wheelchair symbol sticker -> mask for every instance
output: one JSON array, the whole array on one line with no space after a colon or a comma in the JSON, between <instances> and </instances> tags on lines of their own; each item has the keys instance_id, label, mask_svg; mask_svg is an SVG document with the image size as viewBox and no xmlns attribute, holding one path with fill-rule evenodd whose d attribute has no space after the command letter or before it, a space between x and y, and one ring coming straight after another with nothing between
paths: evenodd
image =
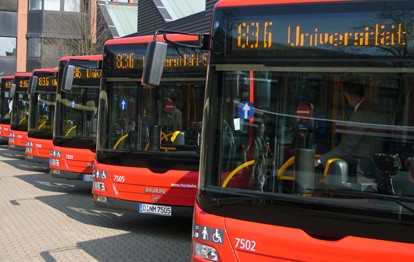
<instances>
[{"instance_id":1,"label":"wheelchair symbol sticker","mask_svg":"<svg viewBox=\"0 0 414 262\"><path fill-rule=\"evenodd\" d=\"M219 244L223 244L223 242L224 230L214 229L212 231L212 236L211 238L212 242Z\"/></svg>"},{"instance_id":2,"label":"wheelchair symbol sticker","mask_svg":"<svg viewBox=\"0 0 414 262\"><path fill-rule=\"evenodd\" d=\"M243 101L245 102L240 103L238 107L238 113L239 117L246 120L250 120L254 115L255 109L253 104L248 101Z\"/></svg>"}]
</instances>

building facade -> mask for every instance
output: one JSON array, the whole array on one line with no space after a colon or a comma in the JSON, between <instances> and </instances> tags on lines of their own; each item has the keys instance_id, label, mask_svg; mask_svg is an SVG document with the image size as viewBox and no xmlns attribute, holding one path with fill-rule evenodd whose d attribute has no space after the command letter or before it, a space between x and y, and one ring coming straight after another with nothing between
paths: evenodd
<instances>
[{"instance_id":1,"label":"building facade","mask_svg":"<svg viewBox=\"0 0 414 262\"><path fill-rule=\"evenodd\" d=\"M95 54L102 52L102 47L105 40L113 37L103 16L99 10L98 3L103 2L107 4L137 5L137 0L109 0L103 1L93 0L0 0L0 75L9 73L31 71L37 68L56 67L61 56L72 55Z\"/></svg>"},{"instance_id":2,"label":"building facade","mask_svg":"<svg viewBox=\"0 0 414 262\"><path fill-rule=\"evenodd\" d=\"M218 0L197 0L199 1L191 0L140 0L138 3L138 35L144 35L153 34L157 30L173 30L194 33L202 33L209 32L212 11L215 4ZM198 5L202 5L201 8L194 8L196 1ZM174 3L175 6L169 6L168 3Z\"/></svg>"}]
</instances>

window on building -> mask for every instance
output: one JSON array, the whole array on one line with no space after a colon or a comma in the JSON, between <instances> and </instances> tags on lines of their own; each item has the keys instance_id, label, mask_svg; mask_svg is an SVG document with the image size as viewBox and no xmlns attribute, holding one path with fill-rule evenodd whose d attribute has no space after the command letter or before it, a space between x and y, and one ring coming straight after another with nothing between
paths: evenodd
<instances>
[{"instance_id":1,"label":"window on building","mask_svg":"<svg viewBox=\"0 0 414 262\"><path fill-rule=\"evenodd\" d=\"M18 8L18 5L16 0L1 0L0 3L0 10L2 11L6 11L17 12Z\"/></svg>"},{"instance_id":2,"label":"window on building","mask_svg":"<svg viewBox=\"0 0 414 262\"><path fill-rule=\"evenodd\" d=\"M44 0L44 10L55 11L60 11L60 6L61 0Z\"/></svg>"},{"instance_id":3,"label":"window on building","mask_svg":"<svg viewBox=\"0 0 414 262\"><path fill-rule=\"evenodd\" d=\"M27 57L40 57L41 53L41 38L28 38L28 43L27 41L28 46L27 51Z\"/></svg>"},{"instance_id":4,"label":"window on building","mask_svg":"<svg viewBox=\"0 0 414 262\"><path fill-rule=\"evenodd\" d=\"M16 57L16 38L12 37L0 37L0 57Z\"/></svg>"},{"instance_id":5,"label":"window on building","mask_svg":"<svg viewBox=\"0 0 414 262\"><path fill-rule=\"evenodd\" d=\"M118 2L124 3L128 3L130 1L128 0L118 0Z\"/></svg>"},{"instance_id":6,"label":"window on building","mask_svg":"<svg viewBox=\"0 0 414 262\"><path fill-rule=\"evenodd\" d=\"M43 38L42 45L42 59L47 58L54 58L58 59L63 56L67 55L69 53L73 53L69 44L71 43L73 39L51 38Z\"/></svg>"},{"instance_id":7,"label":"window on building","mask_svg":"<svg viewBox=\"0 0 414 262\"><path fill-rule=\"evenodd\" d=\"M64 0L64 11L69 12L80 12L81 6L80 0Z\"/></svg>"},{"instance_id":8,"label":"window on building","mask_svg":"<svg viewBox=\"0 0 414 262\"><path fill-rule=\"evenodd\" d=\"M29 10L42 10L42 4L43 0L29 0Z\"/></svg>"}]
</instances>

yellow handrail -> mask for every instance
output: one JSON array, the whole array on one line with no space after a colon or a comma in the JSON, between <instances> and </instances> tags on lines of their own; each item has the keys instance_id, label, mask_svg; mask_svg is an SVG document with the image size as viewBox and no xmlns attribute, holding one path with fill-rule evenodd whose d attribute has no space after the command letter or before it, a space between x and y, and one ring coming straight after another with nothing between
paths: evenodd
<instances>
[{"instance_id":1,"label":"yellow handrail","mask_svg":"<svg viewBox=\"0 0 414 262\"><path fill-rule=\"evenodd\" d=\"M279 168L277 176L278 180L293 180L295 179L291 176L283 176L283 172L294 163L295 158L296 157L292 156ZM315 157L319 158L322 155L320 154L315 154Z\"/></svg>"},{"instance_id":2,"label":"yellow handrail","mask_svg":"<svg viewBox=\"0 0 414 262\"><path fill-rule=\"evenodd\" d=\"M293 177L289 176L284 176L282 175L284 171L294 163L295 158L296 157L292 156L279 168L277 175L278 180L294 180Z\"/></svg>"},{"instance_id":3,"label":"yellow handrail","mask_svg":"<svg viewBox=\"0 0 414 262\"><path fill-rule=\"evenodd\" d=\"M326 163L326 165L324 171L324 176L328 175L327 174L327 170L328 171L330 165L334 162L338 160L343 160L340 158L333 158L329 159Z\"/></svg>"},{"instance_id":4,"label":"yellow handrail","mask_svg":"<svg viewBox=\"0 0 414 262\"><path fill-rule=\"evenodd\" d=\"M73 131L76 127L76 125L72 127L67 131L68 132L64 135L67 136L68 136L72 130Z\"/></svg>"},{"instance_id":5,"label":"yellow handrail","mask_svg":"<svg viewBox=\"0 0 414 262\"><path fill-rule=\"evenodd\" d=\"M26 121L26 117L25 116L21 118L19 122L19 125L24 123Z\"/></svg>"},{"instance_id":6,"label":"yellow handrail","mask_svg":"<svg viewBox=\"0 0 414 262\"><path fill-rule=\"evenodd\" d=\"M250 166L254 164L255 160L251 160L249 161L244 163L240 165L230 173L222 184L222 188L226 187L228 183L233 177L237 172L246 167Z\"/></svg>"},{"instance_id":7,"label":"yellow handrail","mask_svg":"<svg viewBox=\"0 0 414 262\"><path fill-rule=\"evenodd\" d=\"M179 131L175 131L175 132L170 135L172 135L171 138L171 142L174 142L177 137L181 132Z\"/></svg>"},{"instance_id":8,"label":"yellow handrail","mask_svg":"<svg viewBox=\"0 0 414 262\"><path fill-rule=\"evenodd\" d=\"M129 134L128 133L119 138L117 142L115 144L113 148L114 149L116 149L121 142L127 137L128 137Z\"/></svg>"},{"instance_id":9,"label":"yellow handrail","mask_svg":"<svg viewBox=\"0 0 414 262\"><path fill-rule=\"evenodd\" d=\"M46 123L46 121L42 123L38 126L37 130L40 130Z\"/></svg>"}]
</instances>

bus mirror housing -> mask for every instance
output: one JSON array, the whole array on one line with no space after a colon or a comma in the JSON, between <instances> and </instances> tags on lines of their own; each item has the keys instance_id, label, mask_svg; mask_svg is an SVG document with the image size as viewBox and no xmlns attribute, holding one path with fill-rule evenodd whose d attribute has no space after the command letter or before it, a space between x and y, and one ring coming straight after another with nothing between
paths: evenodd
<instances>
[{"instance_id":1,"label":"bus mirror housing","mask_svg":"<svg viewBox=\"0 0 414 262\"><path fill-rule=\"evenodd\" d=\"M64 70L62 80L62 85L61 89L64 91L70 92L72 88L74 76L75 68L75 66L71 65L67 65Z\"/></svg>"},{"instance_id":2,"label":"bus mirror housing","mask_svg":"<svg viewBox=\"0 0 414 262\"><path fill-rule=\"evenodd\" d=\"M9 98L13 99L14 96L16 92L16 84L14 83L13 82L10 88L10 92L9 96L10 94Z\"/></svg>"},{"instance_id":3,"label":"bus mirror housing","mask_svg":"<svg viewBox=\"0 0 414 262\"><path fill-rule=\"evenodd\" d=\"M162 75L167 51L168 43L178 47L198 49L207 50L209 43L210 39L209 34L197 34L177 31L171 30L160 30L155 32L153 41L149 43L146 52L146 60L144 66L141 80L141 84L145 87L150 87L159 86L161 79ZM168 34L178 34L198 36L198 40L195 45L185 44L174 41L168 39ZM157 41L157 35L162 33L165 42Z\"/></svg>"},{"instance_id":4,"label":"bus mirror housing","mask_svg":"<svg viewBox=\"0 0 414 262\"><path fill-rule=\"evenodd\" d=\"M163 42L155 41L151 41L148 45L146 53L146 59L143 70L142 76L141 83L144 87L148 87L159 86L161 79L163 71L165 58L167 53L167 43Z\"/></svg>"},{"instance_id":5,"label":"bus mirror housing","mask_svg":"<svg viewBox=\"0 0 414 262\"><path fill-rule=\"evenodd\" d=\"M32 76L29 81L29 86L28 93L30 94L34 94L36 90L37 80L38 82L38 77L36 76Z\"/></svg>"}]
</instances>

